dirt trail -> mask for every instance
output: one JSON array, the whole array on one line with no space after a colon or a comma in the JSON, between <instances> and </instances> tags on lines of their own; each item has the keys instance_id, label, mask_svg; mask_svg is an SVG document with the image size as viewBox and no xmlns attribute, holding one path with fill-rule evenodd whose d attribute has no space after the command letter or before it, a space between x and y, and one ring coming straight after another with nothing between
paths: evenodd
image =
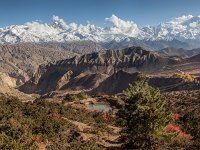
<instances>
[{"instance_id":1,"label":"dirt trail","mask_svg":"<svg viewBox=\"0 0 200 150\"><path fill-rule=\"evenodd\" d=\"M117 135L113 135L106 132L101 132L100 134L86 133L83 131L86 129L91 129L95 130L95 128L84 123L76 121L71 120L67 118L64 117L62 118L68 121L77 126L80 132L82 139L82 140L86 141L92 139L96 139L98 144L99 144L107 148L116 147L120 147L121 145L122 144L118 143L118 139L119 137L118 133L119 133L121 129L120 128L109 125L107 127L113 130L113 132Z\"/></svg>"},{"instance_id":2,"label":"dirt trail","mask_svg":"<svg viewBox=\"0 0 200 150\"><path fill-rule=\"evenodd\" d=\"M68 118L62 117L64 119L77 126L79 130L79 131L83 132L85 130L83 129L88 129L92 128L92 127L84 123L76 121L70 120Z\"/></svg>"}]
</instances>

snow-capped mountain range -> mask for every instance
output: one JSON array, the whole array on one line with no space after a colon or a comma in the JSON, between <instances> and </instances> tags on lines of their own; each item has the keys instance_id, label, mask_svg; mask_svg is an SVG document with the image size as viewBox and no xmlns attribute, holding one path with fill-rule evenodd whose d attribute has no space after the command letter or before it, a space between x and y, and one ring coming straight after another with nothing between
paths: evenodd
<instances>
[{"instance_id":1,"label":"snow-capped mountain range","mask_svg":"<svg viewBox=\"0 0 200 150\"><path fill-rule=\"evenodd\" d=\"M178 40L183 42L187 40L195 40L200 41L200 16L193 16L191 15L178 17L168 22L162 23L156 26L139 27L135 22L131 21L123 20L114 15L109 18L104 19L106 22L110 22L113 26L108 26L103 28L89 23L85 25L73 23L67 23L62 19L57 16L53 16L53 20L52 23L41 23L40 21L28 22L23 25L13 25L2 28L0 28L0 43L8 43L31 42L55 42L78 41L89 40L97 42L108 42L113 41L119 42L124 41L129 42L130 38L134 38L138 40L152 41L163 40L170 41L174 40Z\"/></svg>"}]
</instances>

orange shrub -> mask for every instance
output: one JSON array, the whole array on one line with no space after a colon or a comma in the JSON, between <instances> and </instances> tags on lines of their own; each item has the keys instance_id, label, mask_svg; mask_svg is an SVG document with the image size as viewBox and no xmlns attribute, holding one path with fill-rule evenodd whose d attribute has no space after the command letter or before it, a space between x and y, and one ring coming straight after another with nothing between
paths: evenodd
<instances>
[{"instance_id":1,"label":"orange shrub","mask_svg":"<svg viewBox=\"0 0 200 150\"><path fill-rule=\"evenodd\" d=\"M189 140L193 139L191 138L193 137L189 134L185 134L187 133L180 132L178 135L178 137Z\"/></svg>"},{"instance_id":2,"label":"orange shrub","mask_svg":"<svg viewBox=\"0 0 200 150\"><path fill-rule=\"evenodd\" d=\"M174 112L173 117L176 121L179 121L181 116L180 114L176 113L175 114Z\"/></svg>"},{"instance_id":3,"label":"orange shrub","mask_svg":"<svg viewBox=\"0 0 200 150\"><path fill-rule=\"evenodd\" d=\"M166 132L171 132L172 133L177 132L181 132L181 130L179 126L172 124L168 124L165 129Z\"/></svg>"}]
</instances>

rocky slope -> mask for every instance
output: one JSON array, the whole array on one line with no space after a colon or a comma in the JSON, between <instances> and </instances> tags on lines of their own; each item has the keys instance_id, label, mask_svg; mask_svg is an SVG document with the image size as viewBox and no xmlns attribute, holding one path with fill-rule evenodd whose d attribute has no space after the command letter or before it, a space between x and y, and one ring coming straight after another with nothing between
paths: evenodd
<instances>
[{"instance_id":1,"label":"rocky slope","mask_svg":"<svg viewBox=\"0 0 200 150\"><path fill-rule=\"evenodd\" d=\"M94 88L91 92L92 93L97 93L114 94L121 93L121 92L129 87L129 84L132 84L138 80L138 75L139 73L135 72L137 73L130 73L120 70L119 71L113 74L100 83L98 87Z\"/></svg>"},{"instance_id":2,"label":"rocky slope","mask_svg":"<svg viewBox=\"0 0 200 150\"><path fill-rule=\"evenodd\" d=\"M44 64L53 61L57 61L62 59L71 57L75 55L73 52L65 51L60 49L56 49L42 46L37 44L25 43L21 43L17 44L8 44L0 45L0 72L3 72L9 74L9 76L15 78L18 85L25 82L26 81L34 74L40 64Z\"/></svg>"},{"instance_id":3,"label":"rocky slope","mask_svg":"<svg viewBox=\"0 0 200 150\"><path fill-rule=\"evenodd\" d=\"M136 38L130 38L126 39L118 41L114 40L109 42L103 43L101 43L102 46L107 49L120 49L129 47L136 46L144 47L150 50L159 50L170 47L181 48L187 49L188 50L200 47L200 42L198 41L193 40L187 41L182 41L174 39L172 40L153 40L140 40Z\"/></svg>"},{"instance_id":4,"label":"rocky slope","mask_svg":"<svg viewBox=\"0 0 200 150\"><path fill-rule=\"evenodd\" d=\"M200 54L196 55L195 55L189 58L185 59L185 62L189 62L187 63L192 62L200 62Z\"/></svg>"},{"instance_id":5,"label":"rocky slope","mask_svg":"<svg viewBox=\"0 0 200 150\"><path fill-rule=\"evenodd\" d=\"M58 61L55 63L50 63L47 65L41 65L38 70L34 77L21 87L19 88L23 91L30 93L34 92L39 93L45 93L53 90L73 88L78 89L91 89L95 88L104 80L108 77L112 75L120 70L122 70L130 73L141 72L148 73L152 73L156 72L164 66L167 65L172 65L178 62L178 60L160 56L157 54L140 47L132 47L127 49L119 50L111 50L82 55L81 57L76 56L72 58L64 60Z\"/></svg>"},{"instance_id":6,"label":"rocky slope","mask_svg":"<svg viewBox=\"0 0 200 150\"><path fill-rule=\"evenodd\" d=\"M80 41L58 42L42 42L37 44L39 45L47 48L63 50L68 51L75 53L82 54L82 55L85 54L95 52L101 51L106 49L106 47L105 47L99 43L93 41L87 40L89 41L85 40L87 41Z\"/></svg>"},{"instance_id":7,"label":"rocky slope","mask_svg":"<svg viewBox=\"0 0 200 150\"><path fill-rule=\"evenodd\" d=\"M167 48L160 50L157 52L161 55L168 56L177 56L185 58L194 56L198 54L200 54L200 49L196 49L188 50L180 48L181 49L173 48Z\"/></svg>"},{"instance_id":8,"label":"rocky slope","mask_svg":"<svg viewBox=\"0 0 200 150\"><path fill-rule=\"evenodd\" d=\"M0 93L4 93L8 92L8 89L11 88L15 87L16 86L16 82L15 79L14 79L10 77L9 76L8 74L4 73L0 73Z\"/></svg>"},{"instance_id":9,"label":"rocky slope","mask_svg":"<svg viewBox=\"0 0 200 150\"><path fill-rule=\"evenodd\" d=\"M38 96L36 95L29 95L19 91L20 90L15 89L16 85L16 80L8 75L9 74L3 73L0 72L0 97L3 93L4 96L10 96L19 97L21 100L26 101L33 100Z\"/></svg>"}]
</instances>

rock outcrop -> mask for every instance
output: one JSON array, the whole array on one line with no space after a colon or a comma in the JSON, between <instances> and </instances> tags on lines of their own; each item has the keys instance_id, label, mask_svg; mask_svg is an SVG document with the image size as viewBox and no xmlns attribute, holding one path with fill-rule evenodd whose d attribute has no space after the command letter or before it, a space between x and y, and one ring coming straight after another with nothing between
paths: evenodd
<instances>
[{"instance_id":1,"label":"rock outcrop","mask_svg":"<svg viewBox=\"0 0 200 150\"><path fill-rule=\"evenodd\" d=\"M0 72L0 91L2 91L2 93L8 92L7 91L7 89L16 87L16 80L15 79L10 77L8 74Z\"/></svg>"},{"instance_id":2,"label":"rock outcrop","mask_svg":"<svg viewBox=\"0 0 200 150\"><path fill-rule=\"evenodd\" d=\"M157 54L139 47L132 47L127 49L119 50L109 50L101 52L97 52L83 55L79 57L77 56L72 58L59 61L55 63L50 63L46 65L41 65L38 70L34 77L30 79L27 83L20 87L21 90L30 93L44 93L59 89L63 89L75 87L75 88L83 86L81 87L88 89L95 88L99 85L99 81L103 81L108 77L121 70L131 73L139 72L152 73L160 69L164 65L168 65L176 63L177 61L173 59L166 57L162 57ZM89 86L90 82L94 83ZM87 80L88 84L85 84ZM96 82L93 81L96 80Z\"/></svg>"},{"instance_id":3,"label":"rock outcrop","mask_svg":"<svg viewBox=\"0 0 200 150\"><path fill-rule=\"evenodd\" d=\"M16 86L16 80L8 75L8 74L0 72L0 95L3 94L5 96L9 96L7 97L12 96L17 97L22 100L25 101L31 101L35 99L36 97L36 95L29 95L22 92L21 92L15 88Z\"/></svg>"},{"instance_id":4,"label":"rock outcrop","mask_svg":"<svg viewBox=\"0 0 200 150\"><path fill-rule=\"evenodd\" d=\"M55 49L47 47L47 48L38 44L24 43L20 43L22 44L8 44L0 45L0 72L3 72L9 74L9 76L16 79L17 83L17 85L19 85L27 81L37 70L39 65L47 63L52 61L56 61L66 58L64 59L69 58L75 55L75 54L71 52L58 49Z\"/></svg>"},{"instance_id":5,"label":"rock outcrop","mask_svg":"<svg viewBox=\"0 0 200 150\"><path fill-rule=\"evenodd\" d=\"M184 58L190 57L200 54L200 50L199 48L197 49L188 50L180 48L179 49L177 48L167 48L157 51L160 55L167 56L176 56Z\"/></svg>"}]
</instances>

